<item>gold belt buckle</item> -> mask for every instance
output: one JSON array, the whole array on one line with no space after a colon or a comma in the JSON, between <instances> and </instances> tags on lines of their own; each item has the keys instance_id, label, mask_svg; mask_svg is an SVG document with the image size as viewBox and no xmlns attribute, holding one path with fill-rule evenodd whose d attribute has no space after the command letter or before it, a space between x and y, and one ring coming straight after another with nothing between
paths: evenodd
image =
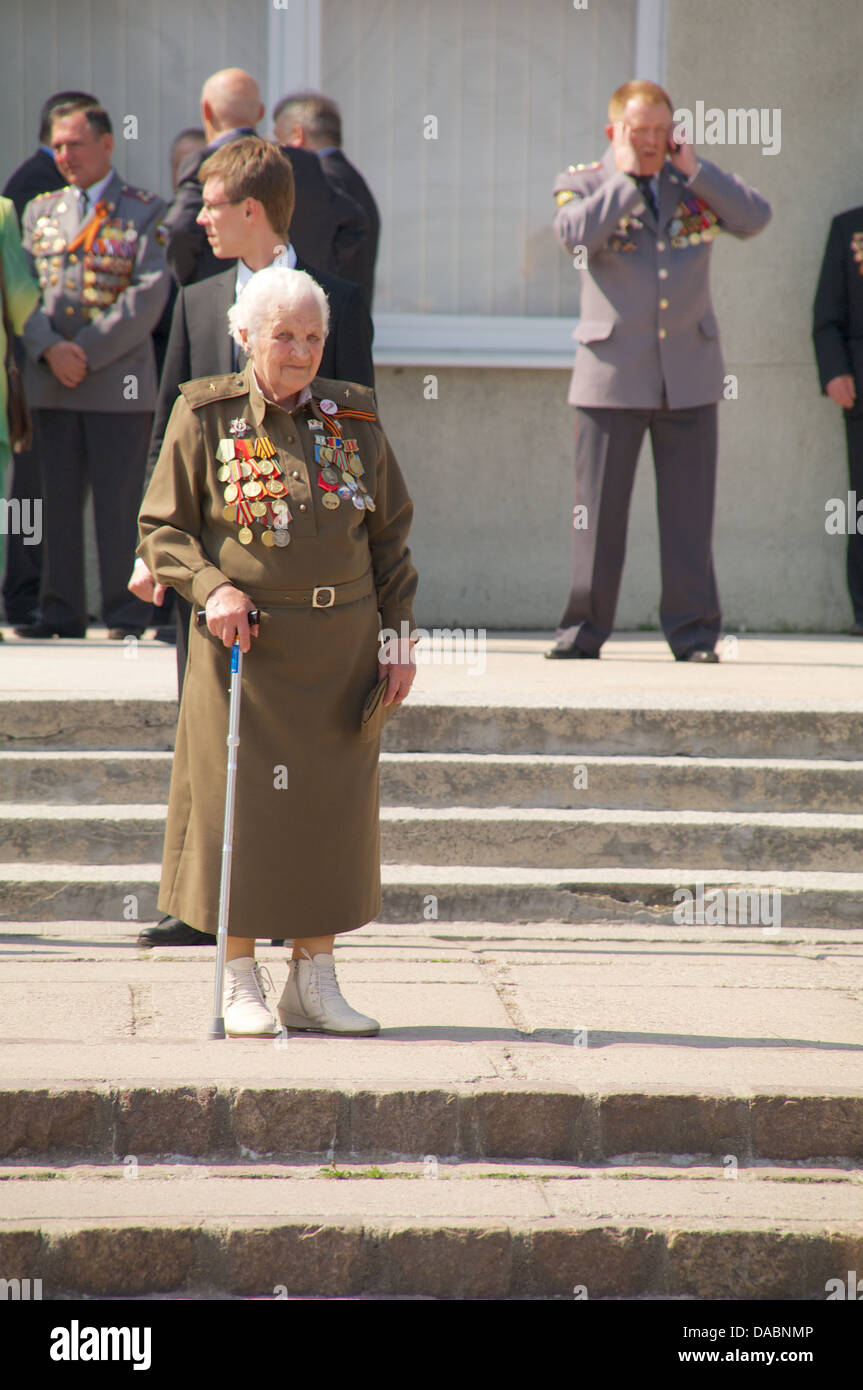
<instances>
[{"instance_id":1,"label":"gold belt buckle","mask_svg":"<svg viewBox=\"0 0 863 1390\"><path fill-rule=\"evenodd\" d=\"M313 608L328 608L334 606L335 594L333 586L320 586L313 589L312 604ZM322 601L320 595L328 596Z\"/></svg>"}]
</instances>

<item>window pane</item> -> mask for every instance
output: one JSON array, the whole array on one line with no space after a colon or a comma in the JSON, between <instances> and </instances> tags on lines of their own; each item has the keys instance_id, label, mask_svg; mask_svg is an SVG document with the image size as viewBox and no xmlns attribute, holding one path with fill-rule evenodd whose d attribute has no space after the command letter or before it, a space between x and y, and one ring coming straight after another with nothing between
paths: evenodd
<instances>
[{"instance_id":1,"label":"window pane","mask_svg":"<svg viewBox=\"0 0 863 1390\"><path fill-rule=\"evenodd\" d=\"M322 0L321 88L342 106L345 151L367 178L381 209L382 229L375 298L375 312L483 315L572 315L577 311L578 277L553 236L551 184L562 166L601 157L605 147L605 111L610 91L633 76L637 0L605 0L582 11L558 0L346 0Z\"/></svg>"}]
</instances>

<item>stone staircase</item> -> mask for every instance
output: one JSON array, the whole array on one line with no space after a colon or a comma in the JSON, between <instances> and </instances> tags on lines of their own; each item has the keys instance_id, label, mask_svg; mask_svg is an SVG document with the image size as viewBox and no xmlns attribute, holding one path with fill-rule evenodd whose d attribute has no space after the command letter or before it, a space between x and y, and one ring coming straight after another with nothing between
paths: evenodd
<instances>
[{"instance_id":1,"label":"stone staircase","mask_svg":"<svg viewBox=\"0 0 863 1390\"><path fill-rule=\"evenodd\" d=\"M0 1228L0 1268L68 1295L295 1296L824 1298L827 1281L863 1266L863 1085L853 1080L856 1045L823 1040L821 1080L795 1075L791 1054L781 1085L754 1064L769 1038L751 1038L753 1069L732 1083L711 1059L731 1045L705 1022L688 1070L608 1063L609 1047L647 1034L564 1027L541 1000L528 1018L508 971L520 952L561 954L579 942L586 964L622 945L680 959L741 955L756 987L769 989L775 960L798 947L802 990L814 990L826 956L846 970L845 1002L861 1006L852 966L862 946L863 717L848 712L424 705L416 702L389 724L382 762L383 911L363 940L393 950L422 942L425 959L444 961L467 941L494 982L502 1026L487 1031L512 1067L491 1076L457 1070L422 1080L423 1027L372 1040L281 1039L229 1047L218 1082L203 1031L208 995L191 1024L180 1012L157 1038L139 1009L136 1037L44 1066L50 1047L0 1093L0 1152L14 1181ZM0 702L0 919L7 949L45 933L45 971L81 967L108 992L122 975L133 994L158 955L164 980L210 977L212 952L140 953L132 945L139 923L158 916L155 904L175 714L170 701L68 699ZM679 914L680 890L780 892L780 938L753 921L685 924ZM53 925L79 922L102 944L49 959ZM318 1080L285 1078L280 1046L291 1060L331 1052ZM774 1036L776 1047L812 1038L804 1018L794 1036ZM174 1036L181 1051L181 1081L164 1042ZM653 1029L651 1043L681 1042Z\"/></svg>"}]
</instances>

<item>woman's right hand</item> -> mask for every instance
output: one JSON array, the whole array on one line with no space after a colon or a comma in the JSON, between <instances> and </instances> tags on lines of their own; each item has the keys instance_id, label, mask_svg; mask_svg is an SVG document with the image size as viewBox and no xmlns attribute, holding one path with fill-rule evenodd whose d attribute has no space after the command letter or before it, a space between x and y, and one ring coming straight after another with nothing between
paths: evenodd
<instances>
[{"instance_id":1,"label":"woman's right hand","mask_svg":"<svg viewBox=\"0 0 863 1390\"><path fill-rule=\"evenodd\" d=\"M256 607L248 597L230 583L226 583L213 590L206 601L205 610L208 629L215 636L219 637L227 648L233 647L235 636L239 638L240 647L243 653L249 652L252 636L258 636L259 631L258 624L249 628L248 615Z\"/></svg>"}]
</instances>

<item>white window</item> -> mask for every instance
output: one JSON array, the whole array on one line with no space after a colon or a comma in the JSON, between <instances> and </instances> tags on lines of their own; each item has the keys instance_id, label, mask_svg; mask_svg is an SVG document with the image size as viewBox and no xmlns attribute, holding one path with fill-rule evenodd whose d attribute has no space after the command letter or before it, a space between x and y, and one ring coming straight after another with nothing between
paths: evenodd
<instances>
[{"instance_id":1,"label":"white window","mask_svg":"<svg viewBox=\"0 0 863 1390\"><path fill-rule=\"evenodd\" d=\"M552 183L565 165L602 157L606 104L611 90L634 76L660 78L665 0L587 0L587 9L564 0L291 0L287 11L274 12L270 28L284 43L271 45L270 83L279 84L279 63L290 67L268 107L292 86L315 85L338 102L342 110L344 150L370 183L381 211L382 225L375 298L375 360L380 363L569 366L575 349L571 334L578 311L578 274L554 237ZM288 40L289 16L296 38Z\"/></svg>"}]
</instances>

